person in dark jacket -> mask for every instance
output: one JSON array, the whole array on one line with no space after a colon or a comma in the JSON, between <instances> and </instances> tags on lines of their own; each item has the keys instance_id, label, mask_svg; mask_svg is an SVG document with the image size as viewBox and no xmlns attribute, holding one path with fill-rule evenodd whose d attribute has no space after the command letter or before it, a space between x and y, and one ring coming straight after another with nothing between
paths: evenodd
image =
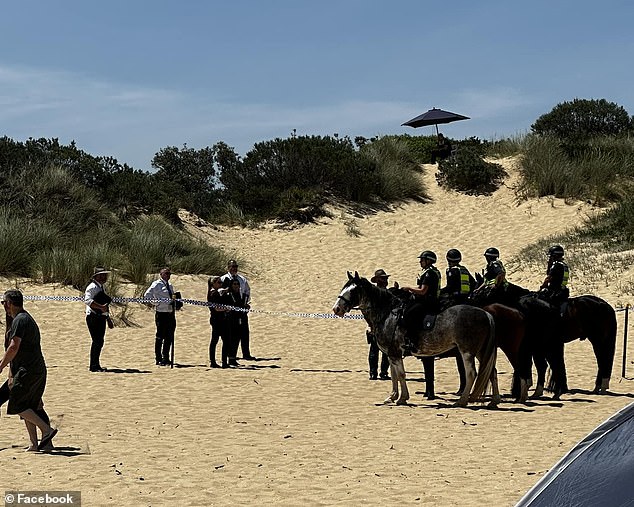
<instances>
[{"instance_id":1,"label":"person in dark jacket","mask_svg":"<svg viewBox=\"0 0 634 507\"><path fill-rule=\"evenodd\" d=\"M548 256L547 275L540 288L540 297L546 300L555 306L559 306L569 298L569 290L567 286L569 281L570 271L568 265L564 260L564 250L562 246L558 245L552 245L547 252Z\"/></svg>"},{"instance_id":2,"label":"person in dark jacket","mask_svg":"<svg viewBox=\"0 0 634 507\"><path fill-rule=\"evenodd\" d=\"M388 373L389 365L389 360L387 354L381 352L381 357L380 374L379 371L379 355L380 351L375 339L374 334L370 328L366 332L367 343L370 345L368 359L370 375L369 376L369 380L376 380L379 378L382 380L390 380L390 377ZM388 290L388 280L390 275L386 273L383 269L377 269L371 280L376 286Z\"/></svg>"},{"instance_id":3,"label":"person in dark jacket","mask_svg":"<svg viewBox=\"0 0 634 507\"><path fill-rule=\"evenodd\" d=\"M449 249L446 255L448 266L446 270L446 286L440 289L441 298L449 305L465 304L475 287L477 283L467 268L461 265L462 256L460 251L456 249Z\"/></svg>"}]
</instances>

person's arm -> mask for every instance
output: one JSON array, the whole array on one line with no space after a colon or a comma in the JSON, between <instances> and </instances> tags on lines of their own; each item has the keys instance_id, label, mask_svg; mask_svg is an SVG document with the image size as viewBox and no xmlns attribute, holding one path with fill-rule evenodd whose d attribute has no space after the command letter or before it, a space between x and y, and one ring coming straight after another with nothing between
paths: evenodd
<instances>
[{"instance_id":1,"label":"person's arm","mask_svg":"<svg viewBox=\"0 0 634 507\"><path fill-rule=\"evenodd\" d=\"M91 308L91 309L100 311L106 313L109 311L107 305L103 305L96 302L94 300L95 295L102 290L102 289L95 284L96 283L91 283L86 289L84 299L85 304Z\"/></svg>"},{"instance_id":2,"label":"person's arm","mask_svg":"<svg viewBox=\"0 0 634 507\"><path fill-rule=\"evenodd\" d=\"M154 296L154 290L157 284L157 281L154 281L150 286L145 292L143 296L143 299L156 299L158 298ZM146 302L142 303L147 307L151 308L157 303Z\"/></svg>"},{"instance_id":3,"label":"person's arm","mask_svg":"<svg viewBox=\"0 0 634 507\"><path fill-rule=\"evenodd\" d=\"M11 340L0 363L0 374L4 368L14 359L18 352L20 347L21 342L21 338L17 336L13 336Z\"/></svg>"},{"instance_id":4,"label":"person's arm","mask_svg":"<svg viewBox=\"0 0 634 507\"><path fill-rule=\"evenodd\" d=\"M407 291L415 295L420 296L424 296L428 291L428 286L424 284L420 286L422 287L401 287L402 290Z\"/></svg>"},{"instance_id":5,"label":"person's arm","mask_svg":"<svg viewBox=\"0 0 634 507\"><path fill-rule=\"evenodd\" d=\"M250 292L250 287L247 279L243 276L242 278L244 283L244 287L243 290L245 297L245 301L249 308L250 308L250 303L251 299Z\"/></svg>"}]
</instances>

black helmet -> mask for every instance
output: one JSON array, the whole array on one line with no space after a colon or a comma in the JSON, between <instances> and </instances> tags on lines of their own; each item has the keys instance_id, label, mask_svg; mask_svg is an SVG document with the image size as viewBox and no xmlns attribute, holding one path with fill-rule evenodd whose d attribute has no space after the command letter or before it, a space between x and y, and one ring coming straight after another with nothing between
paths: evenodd
<instances>
[{"instance_id":1,"label":"black helmet","mask_svg":"<svg viewBox=\"0 0 634 507\"><path fill-rule=\"evenodd\" d=\"M455 249L451 249L447 251L446 256L447 261L458 262L460 262L462 258L461 252L459 250Z\"/></svg>"},{"instance_id":2,"label":"black helmet","mask_svg":"<svg viewBox=\"0 0 634 507\"><path fill-rule=\"evenodd\" d=\"M564 250L562 246L558 245L552 245L548 250L548 255L552 257L563 257L564 255Z\"/></svg>"},{"instance_id":3,"label":"black helmet","mask_svg":"<svg viewBox=\"0 0 634 507\"><path fill-rule=\"evenodd\" d=\"M434 263L437 261L437 257L435 253L431 251L427 250L426 250L422 252L421 253L418 257L430 260Z\"/></svg>"},{"instance_id":4,"label":"black helmet","mask_svg":"<svg viewBox=\"0 0 634 507\"><path fill-rule=\"evenodd\" d=\"M484 256L488 259L494 260L498 258L499 258L499 251L498 249L494 247L489 247L491 248L487 248L484 254Z\"/></svg>"}]
</instances>

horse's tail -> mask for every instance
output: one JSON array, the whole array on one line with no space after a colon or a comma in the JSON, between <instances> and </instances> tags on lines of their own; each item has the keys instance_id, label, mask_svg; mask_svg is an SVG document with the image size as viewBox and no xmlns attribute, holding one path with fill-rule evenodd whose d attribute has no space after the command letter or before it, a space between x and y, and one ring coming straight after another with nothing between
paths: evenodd
<instances>
[{"instance_id":1,"label":"horse's tail","mask_svg":"<svg viewBox=\"0 0 634 507\"><path fill-rule=\"evenodd\" d=\"M489 320L489 333L482 353L480 357L480 361L479 368L475 383L470 397L475 400L482 398L486 391L487 386L496 364L497 350L497 346L495 334L495 322L493 316L487 312L484 312Z\"/></svg>"},{"instance_id":2,"label":"horse's tail","mask_svg":"<svg viewBox=\"0 0 634 507\"><path fill-rule=\"evenodd\" d=\"M617 324L616 313L609 303L606 303L609 307L607 318L607 324L604 333L605 341L602 348L601 359L599 362L600 373L603 379L609 379L611 376L616 350L617 330Z\"/></svg>"}]
</instances>

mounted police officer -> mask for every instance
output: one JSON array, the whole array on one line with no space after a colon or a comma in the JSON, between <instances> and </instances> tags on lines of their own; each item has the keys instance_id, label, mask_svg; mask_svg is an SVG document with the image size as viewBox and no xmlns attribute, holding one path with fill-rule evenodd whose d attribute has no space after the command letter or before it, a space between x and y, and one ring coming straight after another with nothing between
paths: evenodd
<instances>
[{"instance_id":1,"label":"mounted police officer","mask_svg":"<svg viewBox=\"0 0 634 507\"><path fill-rule=\"evenodd\" d=\"M547 252L548 258L547 275L540 288L540 298L546 300L555 306L559 306L569 298L569 290L567 286L569 279L569 268L567 264L563 259L564 255L564 250L562 246L558 245L552 245Z\"/></svg>"},{"instance_id":2,"label":"mounted police officer","mask_svg":"<svg viewBox=\"0 0 634 507\"><path fill-rule=\"evenodd\" d=\"M407 306L404 311L403 318L403 325L406 329L407 337L410 342L408 348L413 349L413 342L422 326L422 322L425 315L439 312L439 301L441 274L439 270L433 265L437 261L437 257L435 253L429 250L425 250L419 256L422 273L418 278L416 287L401 287L402 290L413 294L414 298Z\"/></svg>"},{"instance_id":3,"label":"mounted police officer","mask_svg":"<svg viewBox=\"0 0 634 507\"><path fill-rule=\"evenodd\" d=\"M485 250L484 255L487 262L487 265L483 271L482 281L482 285L493 285L497 288L504 287L506 284L506 272L502 263L499 259L500 251L494 247L490 247Z\"/></svg>"},{"instance_id":4,"label":"mounted police officer","mask_svg":"<svg viewBox=\"0 0 634 507\"><path fill-rule=\"evenodd\" d=\"M446 272L447 285L440 290L440 295L443 301L449 306L460 304L464 304L476 286L476 282L468 269L460 264L462 257L461 252L456 249L449 249L446 254L446 258L448 265Z\"/></svg>"}]
</instances>

